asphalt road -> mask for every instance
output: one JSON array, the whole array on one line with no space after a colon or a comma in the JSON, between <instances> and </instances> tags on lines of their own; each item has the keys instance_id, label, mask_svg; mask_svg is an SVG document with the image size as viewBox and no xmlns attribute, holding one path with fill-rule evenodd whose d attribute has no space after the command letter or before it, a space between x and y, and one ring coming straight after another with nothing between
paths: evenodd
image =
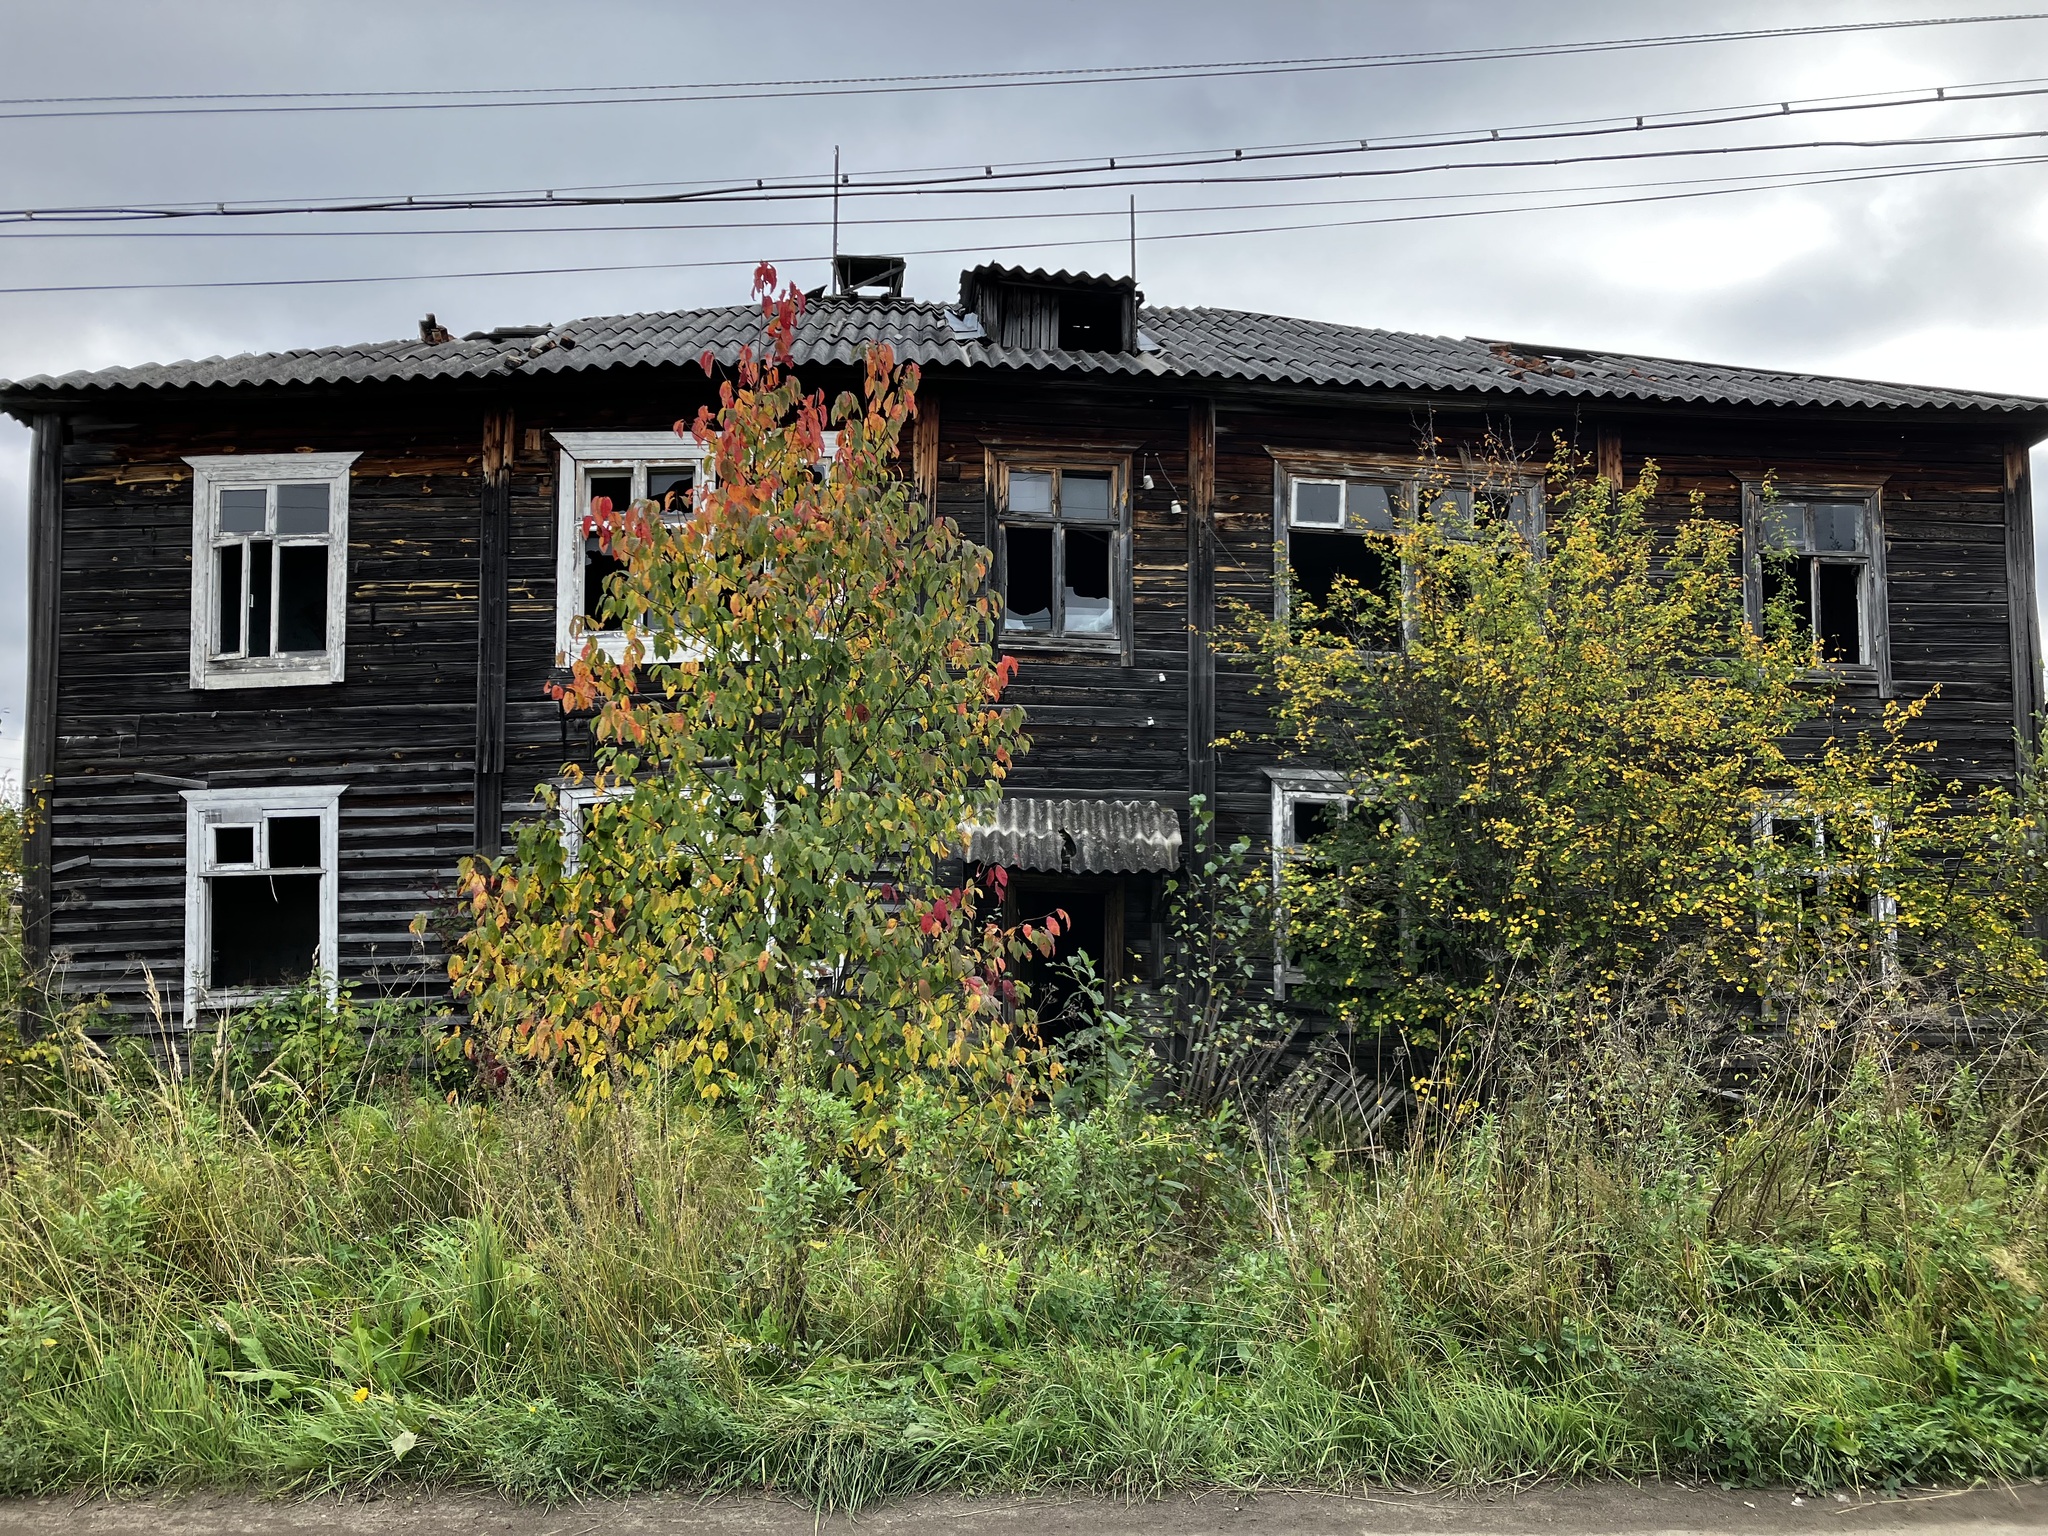
<instances>
[{"instance_id":1,"label":"asphalt road","mask_svg":"<svg viewBox=\"0 0 2048 1536\"><path fill-rule=\"evenodd\" d=\"M1786 1490L1724 1490L1665 1483L1637 1487L1609 1484L1445 1494L1210 1493L1141 1503L1063 1495L974 1498L943 1496L895 1502L849 1516L818 1517L807 1507L759 1493L702 1499L676 1494L547 1507L464 1493L394 1492L382 1497L291 1501L215 1493L123 1500L71 1497L0 1501L0 1536L458 1536L809 1536L821 1532L871 1531L879 1536L1124 1536L1578 1536L1841 1536L1870 1532L1944 1536L1989 1536L2048 1531L2048 1487L2030 1485L1885 1497L1879 1495L1802 1497Z\"/></svg>"}]
</instances>

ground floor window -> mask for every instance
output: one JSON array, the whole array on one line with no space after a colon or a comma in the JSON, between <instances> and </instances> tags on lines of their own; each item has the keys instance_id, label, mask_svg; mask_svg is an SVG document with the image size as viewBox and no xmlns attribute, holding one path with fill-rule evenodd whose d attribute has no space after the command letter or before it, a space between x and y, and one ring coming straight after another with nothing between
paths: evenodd
<instances>
[{"instance_id":1,"label":"ground floor window","mask_svg":"<svg viewBox=\"0 0 2048 1536\"><path fill-rule=\"evenodd\" d=\"M186 917L184 1011L189 1025L203 1009L248 1004L320 974L332 989L338 924L338 807L343 785L242 789L187 791Z\"/></svg>"}]
</instances>

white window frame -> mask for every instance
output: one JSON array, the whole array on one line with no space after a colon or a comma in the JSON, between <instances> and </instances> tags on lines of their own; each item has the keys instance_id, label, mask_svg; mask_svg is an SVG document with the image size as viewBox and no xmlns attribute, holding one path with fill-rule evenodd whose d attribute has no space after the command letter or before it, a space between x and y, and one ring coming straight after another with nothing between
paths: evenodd
<instances>
[{"instance_id":1,"label":"white window frame","mask_svg":"<svg viewBox=\"0 0 2048 1536\"><path fill-rule=\"evenodd\" d=\"M197 690L327 685L344 681L348 578L348 517L351 468L359 452L188 456L184 460L193 470L193 525L190 630L190 685ZM329 526L325 536L273 536L273 544L296 545L324 544L327 549L326 650L261 657L215 655L218 603L214 549L227 541L217 533L221 490L232 488L268 489L270 516L275 516L276 487L282 484L325 483L329 488Z\"/></svg>"},{"instance_id":2,"label":"white window frame","mask_svg":"<svg viewBox=\"0 0 2048 1536\"><path fill-rule=\"evenodd\" d=\"M1854 877L1863 871L1856 862L1832 862L1829 856L1825 813L1806 811L1787 801L1777 801L1752 815L1751 838L1756 843L1780 843L1779 822L1800 826L1808 834L1797 841L1811 846L1816 861L1810 866L1796 866L1797 873L1813 878L1817 893L1824 893L1831 877ZM1867 914L1878 929L1877 959L1881 978L1889 983L1897 975L1898 903L1879 879L1873 879ZM1882 851L1891 833L1887 817L1871 812L1870 817L1874 849ZM1798 845L1789 836L1781 839L1789 849Z\"/></svg>"},{"instance_id":3,"label":"white window frame","mask_svg":"<svg viewBox=\"0 0 2048 1536\"><path fill-rule=\"evenodd\" d=\"M644 498L649 468L666 465L689 465L695 469L695 494L701 495L711 482L710 456L705 446L672 430L662 431L564 431L551 434L558 447L557 496L556 644L558 665L569 665L581 651L585 639L595 638L603 653L615 661L623 659L626 637L624 630L585 631L582 611L585 579L583 519L590 504L589 480L594 475L630 474L635 500Z\"/></svg>"},{"instance_id":4,"label":"white window frame","mask_svg":"<svg viewBox=\"0 0 2048 1536\"><path fill-rule=\"evenodd\" d=\"M1859 585L1862 663L1824 662L1820 672L1846 681L1875 685L1881 697L1892 697L1894 689L1889 648L1888 591L1882 494L1887 476L1768 482L1776 503L1862 502L1864 509L1859 529L1859 550L1852 552L1811 551L1805 556L1823 564L1852 564L1860 567ZM1752 626L1761 626L1763 610L1764 515L1773 498L1766 496L1767 481L1761 478L1743 478L1741 483L1743 510L1743 571L1745 611ZM1811 598L1810 625L1817 636L1820 616L1817 598Z\"/></svg>"},{"instance_id":5,"label":"white window frame","mask_svg":"<svg viewBox=\"0 0 2048 1536\"><path fill-rule=\"evenodd\" d=\"M586 819L594 806L631 800L634 788L628 784L608 784L601 787L586 781L581 783L563 785L558 788L557 806L565 873L575 873L581 868L581 852L586 833Z\"/></svg>"},{"instance_id":6,"label":"white window frame","mask_svg":"<svg viewBox=\"0 0 2048 1536\"><path fill-rule=\"evenodd\" d=\"M1289 576L1292 532L1343 533L1364 537L1375 532L1350 505L1350 482L1361 481L1384 485L1394 492L1396 534L1414 515L1426 490L1468 495L1485 490L1505 490L1528 499L1524 536L1537 548L1543 535L1545 510L1543 479L1537 474L1500 475L1387 455L1306 452L1269 449L1275 463L1273 518L1274 578L1274 617L1283 623L1292 612ZM1304 521L1298 513L1299 485L1334 484L1342 486L1342 525ZM1404 598L1411 578L1404 568L1402 579Z\"/></svg>"},{"instance_id":7,"label":"white window frame","mask_svg":"<svg viewBox=\"0 0 2048 1536\"><path fill-rule=\"evenodd\" d=\"M989 449L986 468L995 556L992 574L994 593L999 601L997 644L1003 652L1113 655L1131 666L1135 654L1133 570L1134 556L1130 491L1131 461L1128 455L1021 448ZM1064 529L1110 533L1112 633L1016 632L1003 627L1009 583L1007 525L1054 530L1053 602L1059 606L1065 544ZM1013 513L1009 510L1009 481L1012 470L1061 476L1065 471L1088 476L1107 474L1110 480L1110 518L1104 523L1067 519L1058 509L1057 490L1054 511Z\"/></svg>"},{"instance_id":8,"label":"white window frame","mask_svg":"<svg viewBox=\"0 0 2048 1536\"><path fill-rule=\"evenodd\" d=\"M1271 882L1274 899L1274 994L1284 1002L1290 986L1306 982L1306 971L1290 963L1287 949L1283 900L1285 863L1299 845L1295 838L1295 811L1300 804L1337 805L1340 818L1348 818L1350 806L1356 797L1344 775L1331 769L1269 769L1271 812L1270 844Z\"/></svg>"},{"instance_id":9,"label":"white window frame","mask_svg":"<svg viewBox=\"0 0 2048 1536\"><path fill-rule=\"evenodd\" d=\"M318 814L321 824L321 878L317 972L330 1002L337 994L339 847L339 801L347 785L325 785L181 791L186 804L185 917L183 1018L186 1029L194 1027L201 1012L245 1006L292 989L288 988L213 988L209 974L212 934L212 906L209 882L214 874L260 873L267 831L264 820L272 814ZM211 830L218 825L256 826L258 866L215 866Z\"/></svg>"}]
</instances>

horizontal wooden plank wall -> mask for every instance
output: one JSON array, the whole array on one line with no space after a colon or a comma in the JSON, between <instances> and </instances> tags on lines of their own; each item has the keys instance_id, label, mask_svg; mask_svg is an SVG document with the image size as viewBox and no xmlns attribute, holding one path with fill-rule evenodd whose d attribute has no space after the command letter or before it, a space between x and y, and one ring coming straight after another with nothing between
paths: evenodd
<instances>
[{"instance_id":1,"label":"horizontal wooden plank wall","mask_svg":"<svg viewBox=\"0 0 2048 1536\"><path fill-rule=\"evenodd\" d=\"M477 831L479 610L485 412L510 412L515 423L502 491L505 573L502 816L508 828L533 812L533 786L590 757L587 732L546 695L555 657L556 430L663 429L713 396L695 368L500 382L489 392L413 386L311 392L296 398L230 393L121 401L118 415L74 414L62 468L61 601L56 613L52 945L72 993L101 994L144 1023L152 980L168 1018L181 1006L184 782L220 787L343 781L340 974L363 988L444 992L443 956L406 932L414 913L437 908ZM1526 449L1560 430L1630 478L1657 461L1659 518L1675 523L1697 490L1709 515L1736 518L1742 474L1884 473L1892 661L1902 696L1940 689L1927 718L1941 772L1980 780L2011 775L2016 709L2012 658L2027 647L2010 606L2007 451L1999 428L1678 409L1579 416L1231 387L1215 394L1208 569L1190 568L1191 441L1202 398L1137 382L1002 378L934 368L926 376L945 403L916 446L937 509L983 543L993 538L984 466L991 445L1128 454L1133 471L1133 657L1028 655L1011 690L1033 743L1010 782L1019 793L1186 801L1193 739L1208 728L1190 709L1190 593L1212 580L1218 617L1273 611L1274 454L1303 449L1412 454L1432 439L1447 453L1504 435ZM351 487L347 681L320 687L195 693L188 681L192 454L358 450ZM1273 743L1219 752L1214 769L1220 835L1265 839ZM1244 660L1222 644L1215 655L1215 732L1260 733L1266 713ZM806 382L833 390L856 380L828 373Z\"/></svg>"}]
</instances>

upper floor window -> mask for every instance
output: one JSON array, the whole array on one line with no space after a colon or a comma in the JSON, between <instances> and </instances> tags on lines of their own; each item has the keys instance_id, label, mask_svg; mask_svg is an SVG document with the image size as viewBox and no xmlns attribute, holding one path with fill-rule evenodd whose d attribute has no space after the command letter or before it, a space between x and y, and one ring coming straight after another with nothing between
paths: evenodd
<instances>
[{"instance_id":1,"label":"upper floor window","mask_svg":"<svg viewBox=\"0 0 2048 1536\"><path fill-rule=\"evenodd\" d=\"M195 469L190 674L192 687L209 689L317 684L342 681L345 671L346 568L349 471L357 453L191 457L185 461Z\"/></svg>"},{"instance_id":2,"label":"upper floor window","mask_svg":"<svg viewBox=\"0 0 2048 1536\"><path fill-rule=\"evenodd\" d=\"M1116 651L1127 649L1130 638L1130 571L1126 465L1122 460L1021 459L996 461L997 585L1003 601L1002 642L1008 648L1039 646Z\"/></svg>"},{"instance_id":3,"label":"upper floor window","mask_svg":"<svg viewBox=\"0 0 2048 1536\"><path fill-rule=\"evenodd\" d=\"M189 1026L201 1009L240 1006L320 976L332 996L338 928L338 806L344 785L186 791L187 825L184 1016Z\"/></svg>"},{"instance_id":4,"label":"upper floor window","mask_svg":"<svg viewBox=\"0 0 2048 1536\"><path fill-rule=\"evenodd\" d=\"M1331 599L1341 580L1380 602L1361 605L1351 617L1363 622L1364 632L1355 637L1369 649L1399 650L1405 574L1394 536L1422 511L1455 537L1473 530L1482 510L1511 520L1533 546L1541 534L1540 482L1533 478L1451 474L1409 460L1372 456L1356 458L1318 455L1280 460L1276 471L1275 564L1287 579L1275 585L1275 617L1286 618L1297 600L1314 605L1320 628L1335 631L1343 627L1331 613Z\"/></svg>"},{"instance_id":5,"label":"upper floor window","mask_svg":"<svg viewBox=\"0 0 2048 1536\"><path fill-rule=\"evenodd\" d=\"M1745 481L1745 603L1752 622L1759 622L1768 604L1787 601L1800 628L1815 640L1822 663L1848 678L1890 688L1887 609L1880 493L1878 486L1784 485L1769 494L1763 481Z\"/></svg>"},{"instance_id":6,"label":"upper floor window","mask_svg":"<svg viewBox=\"0 0 2048 1536\"><path fill-rule=\"evenodd\" d=\"M606 581L624 567L605 546L597 524L601 509L621 513L637 501L652 500L660 505L665 518L678 521L687 516L710 479L703 446L672 431L650 432L558 432L553 435L561 450L558 469L557 650L563 662L575 657L585 638L594 636L615 657L624 651L624 633L602 610Z\"/></svg>"}]
</instances>

